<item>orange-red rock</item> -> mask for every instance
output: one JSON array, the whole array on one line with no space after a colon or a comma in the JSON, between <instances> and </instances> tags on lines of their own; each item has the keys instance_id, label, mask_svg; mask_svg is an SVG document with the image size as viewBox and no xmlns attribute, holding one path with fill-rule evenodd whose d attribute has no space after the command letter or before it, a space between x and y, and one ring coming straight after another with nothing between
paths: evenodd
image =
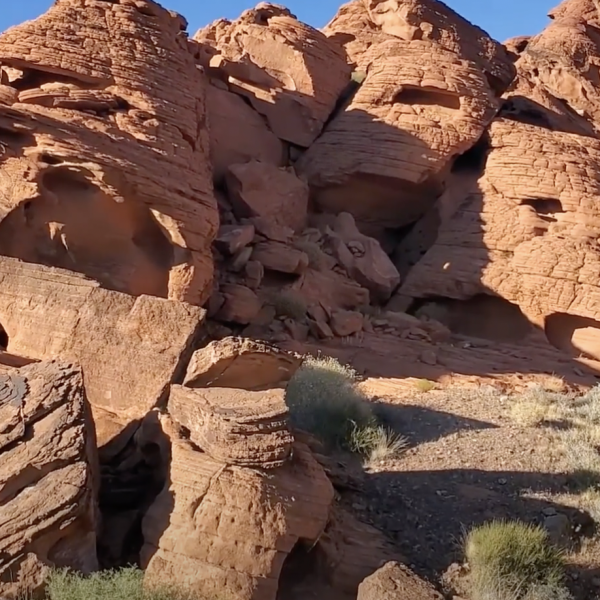
<instances>
[{"instance_id":1,"label":"orange-red rock","mask_svg":"<svg viewBox=\"0 0 600 600\"><path fill-rule=\"evenodd\" d=\"M284 166L286 159L286 151L283 144L270 130L259 113L252 109L240 96L229 91L210 85L207 89L207 110L210 134L210 156L215 180L222 181L231 165L256 160L276 166Z\"/></svg>"},{"instance_id":2,"label":"orange-red rock","mask_svg":"<svg viewBox=\"0 0 600 600\"><path fill-rule=\"evenodd\" d=\"M100 2L93 0L58 0L43 16L12 28L0 36L0 63L21 70L7 85L18 91L18 98L3 93L4 104L0 103L0 141L4 150L0 159L0 253L28 261L74 270L98 280L106 287L137 295L148 294L202 304L209 296L213 273L210 245L217 231L218 215L213 193L205 109L205 84L183 33L185 20L148 0Z\"/></svg>"},{"instance_id":3,"label":"orange-red rock","mask_svg":"<svg viewBox=\"0 0 600 600\"><path fill-rule=\"evenodd\" d=\"M226 180L229 197L235 215L239 218L261 217L279 226L286 227L299 232L306 226L309 194L308 184L296 176L292 169L281 169L267 163L254 161L243 164L237 164L230 167Z\"/></svg>"},{"instance_id":4,"label":"orange-red rock","mask_svg":"<svg viewBox=\"0 0 600 600\"><path fill-rule=\"evenodd\" d=\"M443 190L443 179L454 158L471 148L481 136L499 107L498 97L508 86L515 71L506 49L442 4L428 0L408 0L393 3L371 0L362 5L356 1L342 10L339 23L329 23L327 32L342 41L346 33L352 45L364 35L366 39L364 54L354 59L367 76L344 110L335 117L324 133L299 160L298 167L308 178L318 207L331 212L350 211L360 223L389 227L399 227L414 221L426 212ZM362 25L368 17L371 27ZM351 16L355 10L360 14L355 18Z\"/></svg>"},{"instance_id":5,"label":"orange-red rock","mask_svg":"<svg viewBox=\"0 0 600 600\"><path fill-rule=\"evenodd\" d=\"M273 4L261 3L255 9L247 10L236 20L232 22L222 19L197 32L193 39L207 48L201 61L210 69L222 72L230 90L246 97L257 111L265 117L272 131L281 139L303 147L309 146L320 133L325 122L334 108L340 94L349 83L351 70L346 61L345 53L339 45L330 41L323 33L298 21L287 9Z\"/></svg>"}]
</instances>

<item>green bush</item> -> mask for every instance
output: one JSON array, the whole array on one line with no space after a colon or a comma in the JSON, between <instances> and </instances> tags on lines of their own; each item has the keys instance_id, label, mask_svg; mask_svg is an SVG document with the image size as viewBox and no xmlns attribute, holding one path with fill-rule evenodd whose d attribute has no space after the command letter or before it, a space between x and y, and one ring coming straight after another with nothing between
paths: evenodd
<instances>
[{"instance_id":1,"label":"green bush","mask_svg":"<svg viewBox=\"0 0 600 600\"><path fill-rule=\"evenodd\" d=\"M370 407L365 398L356 387L356 373L349 367L341 365L338 361L331 357L318 358L308 357L289 382L286 391L286 401L290 410L291 421L294 426L314 434L331 448L335 447L352 450L352 438L357 428L363 428L374 424L374 418Z\"/></svg>"},{"instance_id":2,"label":"green bush","mask_svg":"<svg viewBox=\"0 0 600 600\"><path fill-rule=\"evenodd\" d=\"M518 522L505 522L495 521L475 528L468 535L465 542L465 553L470 569L470 579L472 600L525 600L536 599L540 589L553 592L558 600L564 592L563 582L565 570L563 554L560 550L551 545L545 530L540 527Z\"/></svg>"},{"instance_id":3,"label":"green bush","mask_svg":"<svg viewBox=\"0 0 600 600\"><path fill-rule=\"evenodd\" d=\"M144 588L144 572L133 567L119 570L100 572L87 576L63 570L52 571L47 586L47 600L196 600L189 594L165 587L148 589Z\"/></svg>"},{"instance_id":4,"label":"green bush","mask_svg":"<svg viewBox=\"0 0 600 600\"><path fill-rule=\"evenodd\" d=\"M367 399L356 386L357 380L356 372L352 368L340 364L336 359L329 357L315 358L309 356L288 384L286 391L286 402L290 410L290 417L293 426L311 433L318 437L330 450L335 448L357 453L369 460L380 460L397 454L406 447L406 440L379 424Z\"/></svg>"}]
</instances>

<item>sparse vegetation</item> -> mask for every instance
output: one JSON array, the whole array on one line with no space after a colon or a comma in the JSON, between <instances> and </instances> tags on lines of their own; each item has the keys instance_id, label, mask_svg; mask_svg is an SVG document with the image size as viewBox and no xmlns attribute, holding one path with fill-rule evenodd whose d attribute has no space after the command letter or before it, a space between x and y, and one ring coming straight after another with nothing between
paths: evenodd
<instances>
[{"instance_id":1,"label":"sparse vegetation","mask_svg":"<svg viewBox=\"0 0 600 600\"><path fill-rule=\"evenodd\" d=\"M597 449L600 445L600 385L581 395L556 392L536 386L514 399L511 414L519 424L530 427L544 425L558 428L558 437L563 441L564 455L568 463L571 483L578 491L584 493L582 499L600 494L598 487L600 483L600 455ZM597 501L590 509L597 513Z\"/></svg>"},{"instance_id":2,"label":"sparse vegetation","mask_svg":"<svg viewBox=\"0 0 600 600\"><path fill-rule=\"evenodd\" d=\"M426 393L433 390L436 386L435 382L425 379L420 379L415 382L415 386L417 390L423 393Z\"/></svg>"},{"instance_id":3,"label":"sparse vegetation","mask_svg":"<svg viewBox=\"0 0 600 600\"><path fill-rule=\"evenodd\" d=\"M545 600L566 600L571 597L563 585L565 573L565 564L562 552L551 544L545 530L538 526L517 522L489 522L474 529L465 538L465 553L470 569L471 600Z\"/></svg>"},{"instance_id":4,"label":"sparse vegetation","mask_svg":"<svg viewBox=\"0 0 600 600\"><path fill-rule=\"evenodd\" d=\"M367 457L369 462L376 462L395 457L405 450L408 445L408 439L381 425L370 425L362 428L355 427L352 432L350 445L352 450Z\"/></svg>"},{"instance_id":5,"label":"sparse vegetation","mask_svg":"<svg viewBox=\"0 0 600 600\"><path fill-rule=\"evenodd\" d=\"M407 443L402 438L378 424L377 420L366 398L356 386L357 376L355 371L330 357L313 358L308 357L289 383L286 390L286 401L289 407L293 425L316 435L331 449L338 448L361 454L368 460L380 460L395 454L402 450Z\"/></svg>"},{"instance_id":6,"label":"sparse vegetation","mask_svg":"<svg viewBox=\"0 0 600 600\"><path fill-rule=\"evenodd\" d=\"M277 316L281 316L293 319L297 321L301 321L305 318L307 311L307 305L303 298L295 292L291 290L285 290L276 294L271 298L271 302L276 312Z\"/></svg>"},{"instance_id":7,"label":"sparse vegetation","mask_svg":"<svg viewBox=\"0 0 600 600\"><path fill-rule=\"evenodd\" d=\"M52 572L48 582L46 596L48 600L201 600L188 593L176 590L171 587L144 587L144 572L136 568L128 568L119 570L99 572L86 576L64 570L57 570Z\"/></svg>"}]
</instances>

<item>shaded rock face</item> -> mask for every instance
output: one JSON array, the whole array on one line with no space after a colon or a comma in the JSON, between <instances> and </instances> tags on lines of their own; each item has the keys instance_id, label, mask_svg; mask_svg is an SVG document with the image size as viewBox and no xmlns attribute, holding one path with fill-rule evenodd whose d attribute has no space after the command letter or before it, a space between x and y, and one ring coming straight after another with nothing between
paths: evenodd
<instances>
[{"instance_id":1,"label":"shaded rock face","mask_svg":"<svg viewBox=\"0 0 600 600\"><path fill-rule=\"evenodd\" d=\"M208 298L214 271L209 247L217 232L218 214L212 190L208 132L205 123L205 86L183 32L185 22L152 2L60 0L41 17L11 29L0 36L0 64L20 70L20 75L4 82L0 112L0 253L30 262L71 269L98 280L105 287L136 295L147 294L201 304Z\"/></svg>"},{"instance_id":2,"label":"shaded rock face","mask_svg":"<svg viewBox=\"0 0 600 600\"><path fill-rule=\"evenodd\" d=\"M527 319L544 331L551 344L573 356L600 359L600 322L598 277L598 197L597 167L600 149L597 134L595 64L600 54L599 42L592 28L598 17L590 2L567 1L554 12L554 20L543 33L530 39L517 60L518 75L505 96L504 104L489 129L476 177L462 194L462 204L440 202L427 218L436 228L431 245L405 279L398 294L409 299L444 297L467 302L480 294L492 294L517 307Z\"/></svg>"},{"instance_id":3,"label":"shaded rock face","mask_svg":"<svg viewBox=\"0 0 600 600\"><path fill-rule=\"evenodd\" d=\"M98 469L94 429L85 395L81 369L67 363L43 362L16 369L0 368L0 596L5 597L24 597L27 593L39 590L50 567L67 567L87 573L97 570L96 544Z\"/></svg>"}]
</instances>

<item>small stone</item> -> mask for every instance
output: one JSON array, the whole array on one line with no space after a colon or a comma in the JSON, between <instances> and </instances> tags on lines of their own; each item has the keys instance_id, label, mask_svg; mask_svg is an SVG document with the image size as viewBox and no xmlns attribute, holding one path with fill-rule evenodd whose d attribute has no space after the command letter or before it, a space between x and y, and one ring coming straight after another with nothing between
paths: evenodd
<instances>
[{"instance_id":1,"label":"small stone","mask_svg":"<svg viewBox=\"0 0 600 600\"><path fill-rule=\"evenodd\" d=\"M564 514L559 513L555 515L546 517L543 522L543 527L547 530L551 542L560 547L566 547L569 543L571 536L571 524L569 518Z\"/></svg>"},{"instance_id":2,"label":"small stone","mask_svg":"<svg viewBox=\"0 0 600 600\"><path fill-rule=\"evenodd\" d=\"M261 283L264 276L264 267L259 261L250 260L245 264L246 285L251 289L255 290L259 288Z\"/></svg>"},{"instance_id":3,"label":"small stone","mask_svg":"<svg viewBox=\"0 0 600 600\"><path fill-rule=\"evenodd\" d=\"M214 243L215 247L224 254L233 255L253 242L255 234L255 227L249 223L248 225L228 225L221 227L217 238Z\"/></svg>"},{"instance_id":4,"label":"small stone","mask_svg":"<svg viewBox=\"0 0 600 600\"><path fill-rule=\"evenodd\" d=\"M430 365L432 366L437 364L437 357L435 352L431 350L425 350L420 356L420 360L425 364Z\"/></svg>"}]
</instances>

